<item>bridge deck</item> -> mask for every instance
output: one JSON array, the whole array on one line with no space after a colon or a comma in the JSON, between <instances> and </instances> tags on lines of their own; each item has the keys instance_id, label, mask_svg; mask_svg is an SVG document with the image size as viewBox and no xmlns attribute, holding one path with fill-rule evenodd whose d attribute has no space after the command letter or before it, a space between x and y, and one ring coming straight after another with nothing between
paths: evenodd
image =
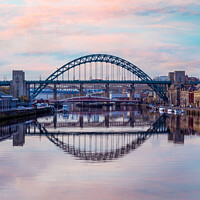
<instances>
[{"instance_id":1,"label":"bridge deck","mask_svg":"<svg viewBox=\"0 0 200 200\"><path fill-rule=\"evenodd\" d=\"M46 83L51 84L108 84L106 83L115 84L171 84L171 81L146 81L128 80L52 80L48 81L42 80L29 80L31 81L26 81L27 84L42 84Z\"/></svg>"}]
</instances>

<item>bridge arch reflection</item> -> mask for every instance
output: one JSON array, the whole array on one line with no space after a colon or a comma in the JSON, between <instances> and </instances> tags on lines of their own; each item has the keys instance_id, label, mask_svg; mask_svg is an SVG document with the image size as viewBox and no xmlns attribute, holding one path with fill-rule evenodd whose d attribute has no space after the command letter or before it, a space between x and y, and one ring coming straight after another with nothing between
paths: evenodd
<instances>
[{"instance_id":1,"label":"bridge arch reflection","mask_svg":"<svg viewBox=\"0 0 200 200\"><path fill-rule=\"evenodd\" d=\"M45 135L48 139L51 142L68 154L69 154L80 160L85 160L93 162L104 162L114 160L122 157L138 148L147 140L154 134L164 134L169 132L165 125L166 115L162 115L147 131L133 132L85 132L87 133L79 132L73 132L75 133L67 132L49 133L46 128L39 123L36 124L39 129L41 134Z\"/></svg>"}]
</instances>

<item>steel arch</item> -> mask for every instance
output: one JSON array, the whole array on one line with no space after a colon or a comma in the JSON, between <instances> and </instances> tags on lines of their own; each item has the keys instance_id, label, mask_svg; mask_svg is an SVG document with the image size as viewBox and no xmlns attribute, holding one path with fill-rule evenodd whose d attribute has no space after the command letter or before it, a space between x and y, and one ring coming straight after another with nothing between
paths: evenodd
<instances>
[{"instance_id":1,"label":"steel arch","mask_svg":"<svg viewBox=\"0 0 200 200\"><path fill-rule=\"evenodd\" d=\"M127 70L134 74L143 81L153 81L148 75L139 68L133 64L119 57L111 55L105 54L90 54L92 55L88 55L81 57L69 62L58 69L48 77L45 81L47 83L41 83L39 87L36 89L32 95L32 98L34 98L48 85L48 81L52 81L54 80L65 72L75 67L86 63L99 62L103 62L107 63L114 64ZM159 97L165 101L169 100L168 99L163 88L158 85L152 84L149 83L148 85L154 90Z\"/></svg>"}]
</instances>

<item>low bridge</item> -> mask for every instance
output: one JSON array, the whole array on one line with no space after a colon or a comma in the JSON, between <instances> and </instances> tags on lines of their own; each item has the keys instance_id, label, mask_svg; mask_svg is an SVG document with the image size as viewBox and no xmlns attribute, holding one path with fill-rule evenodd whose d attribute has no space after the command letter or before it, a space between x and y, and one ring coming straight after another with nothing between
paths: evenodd
<instances>
[{"instance_id":1,"label":"low bridge","mask_svg":"<svg viewBox=\"0 0 200 200\"><path fill-rule=\"evenodd\" d=\"M69 98L63 99L58 101L61 102L67 102L71 103L76 102L86 103L95 102L100 102L104 103L102 102L113 103L118 103L122 102L129 103L137 103L140 101L138 100L124 100L112 99L104 97L87 96L86 96L82 96L78 97ZM53 101L51 102L55 102L57 101Z\"/></svg>"}]
</instances>

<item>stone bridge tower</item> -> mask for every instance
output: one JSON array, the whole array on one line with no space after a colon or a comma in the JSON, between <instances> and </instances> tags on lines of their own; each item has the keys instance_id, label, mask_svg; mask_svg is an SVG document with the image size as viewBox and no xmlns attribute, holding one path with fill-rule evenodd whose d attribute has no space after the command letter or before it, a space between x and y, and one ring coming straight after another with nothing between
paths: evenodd
<instances>
[{"instance_id":1,"label":"stone bridge tower","mask_svg":"<svg viewBox=\"0 0 200 200\"><path fill-rule=\"evenodd\" d=\"M13 70L12 77L11 85L10 86L10 90L11 94L15 97L20 98L23 96L27 96L27 90L25 78L25 72L21 70Z\"/></svg>"}]
</instances>

